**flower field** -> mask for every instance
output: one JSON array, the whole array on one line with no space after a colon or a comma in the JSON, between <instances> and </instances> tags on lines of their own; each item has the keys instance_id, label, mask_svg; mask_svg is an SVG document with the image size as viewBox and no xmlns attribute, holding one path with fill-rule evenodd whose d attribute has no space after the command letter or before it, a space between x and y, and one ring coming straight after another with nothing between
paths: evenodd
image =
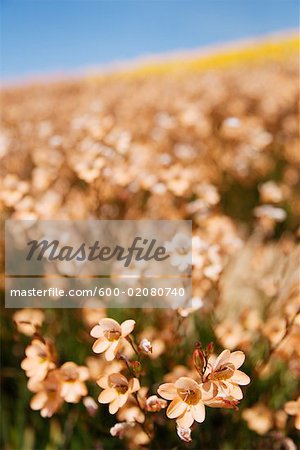
<instances>
[{"instance_id":1,"label":"flower field","mask_svg":"<svg viewBox=\"0 0 300 450\"><path fill-rule=\"evenodd\" d=\"M1 450L107 450L111 449L194 450L296 450L300 445L300 383L299 216L300 212L299 89L298 41L293 37L276 39L196 57L144 65L100 76L92 75L44 83L40 82L2 89L2 129L0 139L0 211L3 219L110 220L192 220L192 270L193 292L190 307L173 309L139 308L93 308L92 299L85 299L87 308L78 309L33 309L1 309ZM2 232L0 258L4 274L4 238ZM4 303L4 284L1 280L1 295Z\"/></svg>"}]
</instances>

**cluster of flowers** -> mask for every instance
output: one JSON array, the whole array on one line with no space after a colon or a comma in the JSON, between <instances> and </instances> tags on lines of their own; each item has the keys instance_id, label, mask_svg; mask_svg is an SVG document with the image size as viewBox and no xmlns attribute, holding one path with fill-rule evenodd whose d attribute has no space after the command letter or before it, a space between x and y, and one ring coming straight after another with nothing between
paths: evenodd
<instances>
[{"instance_id":1,"label":"cluster of flowers","mask_svg":"<svg viewBox=\"0 0 300 450\"><path fill-rule=\"evenodd\" d=\"M117 359L125 362L129 377L120 372L111 371L97 380L97 384L103 389L98 398L99 403L109 404L109 412L114 415L120 411L119 417L127 419L116 424L111 430L112 435L122 437L137 424L140 426L145 423L145 414L149 412L156 413L167 406L167 401L171 401L166 412L167 418L176 419L178 436L184 441L191 442L191 427L195 421L201 424L205 419L205 406L224 408L236 408L243 395L239 385L247 385L251 379L239 369L245 359L244 353L240 351L231 352L225 349L217 358L213 353L213 345L209 344L204 351L198 343L193 351L193 361L198 380L183 375L173 383L165 383L160 385L157 391L160 396L147 394L149 388L141 387L140 381L141 375L140 353L148 354L152 352L151 342L144 337L137 349L131 336L135 324L135 320L127 320L120 324L112 318L103 318L92 329L90 335L96 339L92 348L96 354L104 353L107 363ZM86 366L79 366L73 362L67 362L58 368L53 346L39 335L37 330L43 319L42 311L26 309L15 313L14 319L20 331L34 335L32 342L26 349L26 358L20 363L29 378L28 389L35 393L30 404L32 409L41 411L42 417L51 417L61 406L63 402L77 403L85 396L84 403L89 410L97 410L96 402L89 396L85 382L91 377ZM132 362L126 354L120 351L124 340L128 341L139 359ZM139 443L146 443L151 435L151 428L143 427L138 435Z\"/></svg>"}]
</instances>

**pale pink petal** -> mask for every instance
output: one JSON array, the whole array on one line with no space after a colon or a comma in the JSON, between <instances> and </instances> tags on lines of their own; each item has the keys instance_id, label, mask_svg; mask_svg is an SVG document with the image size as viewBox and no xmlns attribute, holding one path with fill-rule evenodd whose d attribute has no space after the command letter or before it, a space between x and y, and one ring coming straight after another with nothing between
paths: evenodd
<instances>
[{"instance_id":1,"label":"pale pink petal","mask_svg":"<svg viewBox=\"0 0 300 450\"><path fill-rule=\"evenodd\" d=\"M129 384L129 389L131 392L135 392L139 390L140 388L140 383L138 379L136 378L132 378L134 379L130 379Z\"/></svg>"},{"instance_id":2,"label":"pale pink petal","mask_svg":"<svg viewBox=\"0 0 300 450\"><path fill-rule=\"evenodd\" d=\"M217 395L218 391L217 384L211 381L208 381L200 385L201 395L203 401L205 401L209 400L213 398Z\"/></svg>"},{"instance_id":3,"label":"pale pink petal","mask_svg":"<svg viewBox=\"0 0 300 450\"><path fill-rule=\"evenodd\" d=\"M213 367L214 369L215 370L225 363L229 361L230 353L230 351L228 350L224 350L217 358L214 363Z\"/></svg>"},{"instance_id":4,"label":"pale pink petal","mask_svg":"<svg viewBox=\"0 0 300 450\"><path fill-rule=\"evenodd\" d=\"M193 405L191 408L192 415L194 419L195 420L199 423L202 423L205 419L205 408L203 403L201 402L200 401L197 405Z\"/></svg>"},{"instance_id":5,"label":"pale pink petal","mask_svg":"<svg viewBox=\"0 0 300 450\"><path fill-rule=\"evenodd\" d=\"M243 393L240 387L236 384L228 383L229 387L229 391L231 396L235 398L233 399L240 400L243 398Z\"/></svg>"},{"instance_id":6,"label":"pale pink petal","mask_svg":"<svg viewBox=\"0 0 300 450\"><path fill-rule=\"evenodd\" d=\"M47 400L47 396L45 392L40 392L38 393L32 397L30 404L30 407L34 410L39 410L43 407Z\"/></svg>"},{"instance_id":7,"label":"pale pink petal","mask_svg":"<svg viewBox=\"0 0 300 450\"><path fill-rule=\"evenodd\" d=\"M185 412L187 408L187 404L184 402L178 397L177 397L171 402L167 409L167 416L171 419L176 418L180 416Z\"/></svg>"},{"instance_id":8,"label":"pale pink petal","mask_svg":"<svg viewBox=\"0 0 300 450\"><path fill-rule=\"evenodd\" d=\"M250 379L248 375L247 375L243 372L239 370L236 370L233 375L230 379L230 381L231 381L238 384L242 385L246 385L250 383Z\"/></svg>"},{"instance_id":9,"label":"pale pink petal","mask_svg":"<svg viewBox=\"0 0 300 450\"><path fill-rule=\"evenodd\" d=\"M188 377L180 377L175 383L175 387L178 389L190 389L195 391L199 391L200 389L199 384L194 380Z\"/></svg>"},{"instance_id":10,"label":"pale pink petal","mask_svg":"<svg viewBox=\"0 0 300 450\"><path fill-rule=\"evenodd\" d=\"M121 324L122 336L125 337L130 334L133 330L135 325L135 321L133 320L126 320Z\"/></svg>"},{"instance_id":11,"label":"pale pink petal","mask_svg":"<svg viewBox=\"0 0 300 450\"><path fill-rule=\"evenodd\" d=\"M119 344L120 344L119 340L115 340L117 341L112 342L108 349L106 350L105 354L105 358L107 361L111 361L115 359L116 354L118 350Z\"/></svg>"},{"instance_id":12,"label":"pale pink petal","mask_svg":"<svg viewBox=\"0 0 300 450\"><path fill-rule=\"evenodd\" d=\"M92 350L96 353L102 353L107 350L111 343L104 337L99 337L101 338L97 339L93 345Z\"/></svg>"},{"instance_id":13,"label":"pale pink petal","mask_svg":"<svg viewBox=\"0 0 300 450\"><path fill-rule=\"evenodd\" d=\"M128 393L123 394L119 395L119 407L120 409L123 405L124 406L128 399Z\"/></svg>"},{"instance_id":14,"label":"pale pink petal","mask_svg":"<svg viewBox=\"0 0 300 450\"><path fill-rule=\"evenodd\" d=\"M233 364L237 370L240 366L241 367L245 360L245 354L241 351L236 351L230 354L229 362Z\"/></svg>"},{"instance_id":15,"label":"pale pink petal","mask_svg":"<svg viewBox=\"0 0 300 450\"><path fill-rule=\"evenodd\" d=\"M90 332L90 335L95 338L99 338L103 337L103 328L98 325L95 325Z\"/></svg>"},{"instance_id":16,"label":"pale pink petal","mask_svg":"<svg viewBox=\"0 0 300 450\"><path fill-rule=\"evenodd\" d=\"M109 404L109 410L110 414L115 414L118 410L120 406L119 405L119 396Z\"/></svg>"},{"instance_id":17,"label":"pale pink petal","mask_svg":"<svg viewBox=\"0 0 300 450\"><path fill-rule=\"evenodd\" d=\"M185 413L178 418L176 420L177 425L182 428L190 428L192 425L194 421L193 415L192 415L191 411L186 411Z\"/></svg>"},{"instance_id":18,"label":"pale pink petal","mask_svg":"<svg viewBox=\"0 0 300 450\"><path fill-rule=\"evenodd\" d=\"M161 397L162 397L167 400L173 400L177 395L177 390L174 384L175 383L164 383L158 387L157 391Z\"/></svg>"},{"instance_id":19,"label":"pale pink petal","mask_svg":"<svg viewBox=\"0 0 300 450\"><path fill-rule=\"evenodd\" d=\"M104 389L108 388L108 380L106 376L105 376L101 377L101 378L97 380L97 384L102 388Z\"/></svg>"},{"instance_id":20,"label":"pale pink petal","mask_svg":"<svg viewBox=\"0 0 300 450\"><path fill-rule=\"evenodd\" d=\"M111 383L115 385L120 384L128 386L128 381L126 377L120 373L112 373L108 376L108 380L110 384Z\"/></svg>"},{"instance_id":21,"label":"pale pink petal","mask_svg":"<svg viewBox=\"0 0 300 450\"><path fill-rule=\"evenodd\" d=\"M113 388L108 388L106 389L99 394L98 400L99 402L104 404L109 403L116 399L118 396L118 395L117 391Z\"/></svg>"},{"instance_id":22,"label":"pale pink petal","mask_svg":"<svg viewBox=\"0 0 300 450\"><path fill-rule=\"evenodd\" d=\"M119 323L113 319L109 318L104 318L99 321L99 324L103 332L108 331L118 331L121 335L121 328Z\"/></svg>"}]
</instances>

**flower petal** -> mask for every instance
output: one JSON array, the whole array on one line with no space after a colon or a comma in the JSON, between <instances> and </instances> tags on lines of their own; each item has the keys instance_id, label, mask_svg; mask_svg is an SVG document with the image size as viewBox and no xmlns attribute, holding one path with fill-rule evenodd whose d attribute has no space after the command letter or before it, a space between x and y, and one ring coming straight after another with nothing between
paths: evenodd
<instances>
[{"instance_id":1,"label":"flower petal","mask_svg":"<svg viewBox=\"0 0 300 450\"><path fill-rule=\"evenodd\" d=\"M118 395L117 391L113 388L107 388L101 392L98 398L99 403L103 403L104 404L109 403L116 399L118 396Z\"/></svg>"},{"instance_id":2,"label":"flower petal","mask_svg":"<svg viewBox=\"0 0 300 450\"><path fill-rule=\"evenodd\" d=\"M228 382L229 391L230 395L235 399L237 400L241 400L243 397L243 393L241 389L237 384L229 383Z\"/></svg>"},{"instance_id":3,"label":"flower petal","mask_svg":"<svg viewBox=\"0 0 300 450\"><path fill-rule=\"evenodd\" d=\"M95 338L98 338L103 337L103 328L98 325L97 325L95 326L94 326L90 332L90 335Z\"/></svg>"},{"instance_id":4,"label":"flower petal","mask_svg":"<svg viewBox=\"0 0 300 450\"><path fill-rule=\"evenodd\" d=\"M167 400L173 400L177 395L177 390L174 384L175 383L164 383L158 387L157 391L160 396Z\"/></svg>"},{"instance_id":5,"label":"flower petal","mask_svg":"<svg viewBox=\"0 0 300 450\"><path fill-rule=\"evenodd\" d=\"M123 394L119 395L119 407L120 409L123 405L124 406L128 399L128 393Z\"/></svg>"},{"instance_id":6,"label":"flower petal","mask_svg":"<svg viewBox=\"0 0 300 450\"><path fill-rule=\"evenodd\" d=\"M193 405L191 408L192 415L193 417L198 423L202 423L205 419L205 407L203 403L201 402L200 401L197 405Z\"/></svg>"},{"instance_id":7,"label":"flower petal","mask_svg":"<svg viewBox=\"0 0 300 450\"><path fill-rule=\"evenodd\" d=\"M133 330L135 325L135 321L133 320L126 320L121 324L122 336L125 337L130 334Z\"/></svg>"},{"instance_id":8,"label":"flower petal","mask_svg":"<svg viewBox=\"0 0 300 450\"><path fill-rule=\"evenodd\" d=\"M130 379L129 384L129 389L131 392L135 392L139 390L140 388L140 383L138 379L136 378L132 378L134 379Z\"/></svg>"},{"instance_id":9,"label":"flower petal","mask_svg":"<svg viewBox=\"0 0 300 450\"><path fill-rule=\"evenodd\" d=\"M121 333L121 328L119 323L113 319L109 318L104 318L99 321L99 325L103 331L103 332L108 331L117 331Z\"/></svg>"},{"instance_id":10,"label":"flower petal","mask_svg":"<svg viewBox=\"0 0 300 450\"><path fill-rule=\"evenodd\" d=\"M47 396L45 392L40 392L38 393L32 397L30 404L31 409L35 410L39 410L43 407L47 400Z\"/></svg>"},{"instance_id":11,"label":"flower petal","mask_svg":"<svg viewBox=\"0 0 300 450\"><path fill-rule=\"evenodd\" d=\"M226 362L228 362L230 357L230 351L228 350L224 350L217 358L214 363L213 369L215 370L225 363Z\"/></svg>"},{"instance_id":12,"label":"flower petal","mask_svg":"<svg viewBox=\"0 0 300 450\"><path fill-rule=\"evenodd\" d=\"M115 357L118 350L119 342L119 340L115 340L117 341L112 342L110 346L108 348L105 353L105 357L107 361L111 361L114 360Z\"/></svg>"},{"instance_id":13,"label":"flower petal","mask_svg":"<svg viewBox=\"0 0 300 450\"><path fill-rule=\"evenodd\" d=\"M240 366L241 367L245 360L245 354L241 351L235 351L230 354L229 362L233 364L237 370Z\"/></svg>"},{"instance_id":14,"label":"flower petal","mask_svg":"<svg viewBox=\"0 0 300 450\"><path fill-rule=\"evenodd\" d=\"M182 428L190 428L192 425L194 421L193 415L192 415L191 411L187 411L178 418L176 420L177 425L181 427Z\"/></svg>"},{"instance_id":15,"label":"flower petal","mask_svg":"<svg viewBox=\"0 0 300 450\"><path fill-rule=\"evenodd\" d=\"M104 337L100 337L100 338L96 340L92 347L92 350L96 353L102 353L107 350L107 349L110 345L110 342Z\"/></svg>"},{"instance_id":16,"label":"flower petal","mask_svg":"<svg viewBox=\"0 0 300 450\"><path fill-rule=\"evenodd\" d=\"M171 419L176 418L180 416L185 412L187 408L187 404L186 403L182 401L180 397L176 397L170 404L167 409L167 416Z\"/></svg>"},{"instance_id":17,"label":"flower petal","mask_svg":"<svg viewBox=\"0 0 300 450\"><path fill-rule=\"evenodd\" d=\"M118 410L120 408L119 401L119 396L117 396L117 398L110 403L109 406L109 410L110 414L115 414Z\"/></svg>"},{"instance_id":18,"label":"flower petal","mask_svg":"<svg viewBox=\"0 0 300 450\"><path fill-rule=\"evenodd\" d=\"M108 388L108 381L107 376L105 376L101 377L101 378L97 380L97 383L100 387L104 389Z\"/></svg>"},{"instance_id":19,"label":"flower petal","mask_svg":"<svg viewBox=\"0 0 300 450\"><path fill-rule=\"evenodd\" d=\"M230 379L230 381L241 385L246 385L250 383L250 379L248 375L247 375L243 372L239 370L236 370L233 375Z\"/></svg>"}]
</instances>

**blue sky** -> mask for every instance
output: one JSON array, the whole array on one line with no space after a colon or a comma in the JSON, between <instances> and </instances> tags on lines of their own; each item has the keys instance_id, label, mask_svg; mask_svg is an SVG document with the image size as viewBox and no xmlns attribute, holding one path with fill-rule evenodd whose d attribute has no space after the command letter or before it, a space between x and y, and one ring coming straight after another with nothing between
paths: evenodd
<instances>
[{"instance_id":1,"label":"blue sky","mask_svg":"<svg viewBox=\"0 0 300 450\"><path fill-rule=\"evenodd\" d=\"M152 54L199 47L299 27L298 0L0 0L2 17L1 24L1 76L6 80L82 68Z\"/></svg>"}]
</instances>

